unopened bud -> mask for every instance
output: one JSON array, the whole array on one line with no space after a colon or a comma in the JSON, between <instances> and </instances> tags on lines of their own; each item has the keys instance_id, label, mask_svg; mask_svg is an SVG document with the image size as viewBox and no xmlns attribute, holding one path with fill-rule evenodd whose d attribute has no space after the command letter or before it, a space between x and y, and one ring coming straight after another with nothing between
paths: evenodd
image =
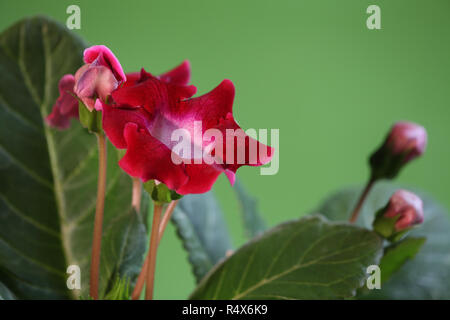
<instances>
[{"instance_id":1,"label":"unopened bud","mask_svg":"<svg viewBox=\"0 0 450 320\"><path fill-rule=\"evenodd\" d=\"M427 132L423 127L417 124L409 122L397 122L392 128L383 144L377 151L373 153L370 159L370 163L372 171L372 178L375 180L382 178L392 179L396 176L404 165L408 162L424 153L427 142Z\"/></svg>"},{"instance_id":2,"label":"unopened bud","mask_svg":"<svg viewBox=\"0 0 450 320\"><path fill-rule=\"evenodd\" d=\"M424 218L423 209L423 201L415 194L405 190L399 190L394 193L385 207L378 212L373 223L373 227L375 231L384 237L392 241L396 241L408 231L416 225L422 223Z\"/></svg>"}]
</instances>

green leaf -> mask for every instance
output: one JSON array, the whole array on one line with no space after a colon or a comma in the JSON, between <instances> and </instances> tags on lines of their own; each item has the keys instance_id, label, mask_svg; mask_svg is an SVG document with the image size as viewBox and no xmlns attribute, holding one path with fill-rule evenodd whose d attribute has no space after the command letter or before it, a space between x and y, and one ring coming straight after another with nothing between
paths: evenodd
<instances>
[{"instance_id":1,"label":"green leaf","mask_svg":"<svg viewBox=\"0 0 450 320\"><path fill-rule=\"evenodd\" d=\"M140 271L142 266L143 258L146 248L146 228L140 216L134 209L130 209L129 213L125 215L120 215L109 224L103 233L101 263L100 267L102 275L108 275L108 277L101 277L100 281L107 288L106 291L110 291L114 290L114 285L117 285L117 279L126 279L128 283L136 278Z\"/></svg>"},{"instance_id":2,"label":"green leaf","mask_svg":"<svg viewBox=\"0 0 450 320\"><path fill-rule=\"evenodd\" d=\"M450 299L450 252L449 248L450 242L450 223L448 212L440 205L430 197L413 189L412 191L418 194L424 202L424 212L425 220L423 224L410 231L409 236L416 237L426 237L426 242L422 248L412 260L406 262L404 266L387 282L383 284L381 290L372 290L369 298L396 299ZM350 188L334 194L327 199L318 211L333 220L347 220L360 193L362 188ZM390 197L399 187L389 183L378 183L371 192L361 212L358 224L363 226L370 227L375 213L378 209L386 205Z\"/></svg>"},{"instance_id":3,"label":"green leaf","mask_svg":"<svg viewBox=\"0 0 450 320\"><path fill-rule=\"evenodd\" d=\"M399 242L393 244L386 248L385 250L379 266L381 271L381 278L382 282L385 282L398 270L409 260L413 259L427 240L423 237L419 238L412 237L408 237Z\"/></svg>"},{"instance_id":4,"label":"green leaf","mask_svg":"<svg viewBox=\"0 0 450 320\"><path fill-rule=\"evenodd\" d=\"M199 282L206 273L232 249L231 241L224 219L223 215L212 192L203 194L197 195L192 194L184 197L180 200L172 215L172 221L176 227L177 233L182 242L184 247L188 253L188 259L192 266L194 275Z\"/></svg>"},{"instance_id":5,"label":"green leaf","mask_svg":"<svg viewBox=\"0 0 450 320\"><path fill-rule=\"evenodd\" d=\"M14 300L16 299L14 295L4 284L0 282L0 300Z\"/></svg>"},{"instance_id":6,"label":"green leaf","mask_svg":"<svg viewBox=\"0 0 450 320\"><path fill-rule=\"evenodd\" d=\"M0 280L20 299L44 299L77 298L81 295L87 296L94 214L96 199L98 160L95 136L87 133L77 121L73 121L70 130L60 131L49 128L43 123L58 95L58 81L64 74L74 73L82 63L83 42L61 25L42 17L35 17L18 22L0 35L0 154L0 241ZM108 152L108 168L104 223L104 232L133 222L135 218L130 212L131 194L131 180L117 166L117 152L109 143ZM118 232L116 236L109 236L102 244L102 251L106 256L102 256L100 296L102 296L118 270L133 270L134 260L123 260L113 261L109 256L128 257L130 250L141 250L126 246L126 254L122 249L129 239L124 232ZM81 270L81 292L67 290L67 265L78 265Z\"/></svg>"},{"instance_id":7,"label":"green leaf","mask_svg":"<svg viewBox=\"0 0 450 320\"><path fill-rule=\"evenodd\" d=\"M313 216L287 222L276 227L249 242L213 269L203 280L191 296L192 299L331 299L352 297L355 293L356 289L362 286L367 276L366 271L367 266L378 263L382 253L382 239L374 233L368 230L346 224L331 223L319 216Z\"/></svg>"},{"instance_id":8,"label":"green leaf","mask_svg":"<svg viewBox=\"0 0 450 320\"><path fill-rule=\"evenodd\" d=\"M266 224L260 214L256 199L248 194L240 181L237 178L235 184L233 188L235 192L241 207L241 212L243 219L244 227L246 235L250 239L264 232L267 228Z\"/></svg>"}]
</instances>

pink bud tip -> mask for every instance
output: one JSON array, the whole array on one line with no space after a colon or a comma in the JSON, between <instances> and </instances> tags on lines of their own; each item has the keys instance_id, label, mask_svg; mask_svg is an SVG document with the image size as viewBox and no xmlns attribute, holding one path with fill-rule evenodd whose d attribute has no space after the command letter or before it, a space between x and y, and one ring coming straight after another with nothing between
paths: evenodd
<instances>
[{"instance_id":1,"label":"pink bud tip","mask_svg":"<svg viewBox=\"0 0 450 320\"><path fill-rule=\"evenodd\" d=\"M421 155L425 151L427 143L427 133L424 127L414 123L408 122L397 122L392 128L389 134L387 141L388 146L389 146L394 154L405 154L404 162L407 162Z\"/></svg>"},{"instance_id":2,"label":"pink bud tip","mask_svg":"<svg viewBox=\"0 0 450 320\"><path fill-rule=\"evenodd\" d=\"M395 224L396 231L400 231L413 226L414 225L422 223L424 219L423 208L423 203L421 199L415 194L405 190L399 190L394 193L390 199L389 203L385 212L383 216L390 218L399 217Z\"/></svg>"}]
</instances>

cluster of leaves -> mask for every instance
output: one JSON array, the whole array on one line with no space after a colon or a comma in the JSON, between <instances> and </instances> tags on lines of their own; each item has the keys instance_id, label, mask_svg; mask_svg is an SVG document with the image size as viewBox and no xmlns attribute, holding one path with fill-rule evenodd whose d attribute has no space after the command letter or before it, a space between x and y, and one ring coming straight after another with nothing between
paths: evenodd
<instances>
[{"instance_id":1,"label":"cluster of leaves","mask_svg":"<svg viewBox=\"0 0 450 320\"><path fill-rule=\"evenodd\" d=\"M88 296L88 272L82 272L81 292L68 290L66 268L70 265L79 265L82 271L89 269L96 190L97 154L95 140L79 123L73 121L71 130L57 131L46 126L44 120L57 96L57 84L62 75L74 72L82 63L83 42L63 27L45 18L39 17L21 21L0 35L0 177L0 299L64 299ZM235 189L249 242L235 251L221 211L212 193L184 196L174 212L172 220L185 249L199 285L189 298L196 299L328 299L353 297L364 284L367 265L382 264L382 279L388 280L378 292L359 291L359 297L406 298L449 298L450 280L450 255L447 249L449 224L443 209L430 200L425 201L425 224L402 242L386 248L383 239L369 229L375 212L386 203L393 190L391 185L378 185L369 198L362 213L360 227L336 221L346 220L360 190L346 190L331 197L317 210L325 216L316 214L284 223L268 230L255 201L237 181ZM108 150L108 178L101 262L100 297L107 299L128 299L130 289L142 265L146 244L146 218L131 209L131 180L117 166L118 154L111 146ZM148 185L152 190L152 197L162 200L178 196ZM150 197L143 197L142 212L148 212ZM423 244L422 249L413 260L405 263L413 257Z\"/></svg>"}]
</instances>

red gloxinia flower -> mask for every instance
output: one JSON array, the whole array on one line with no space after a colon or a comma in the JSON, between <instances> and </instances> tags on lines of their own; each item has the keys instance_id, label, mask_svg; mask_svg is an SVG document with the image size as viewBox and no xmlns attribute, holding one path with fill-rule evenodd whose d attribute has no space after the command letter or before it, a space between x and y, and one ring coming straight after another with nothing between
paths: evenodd
<instances>
[{"instance_id":1,"label":"red gloxinia flower","mask_svg":"<svg viewBox=\"0 0 450 320\"><path fill-rule=\"evenodd\" d=\"M61 129L67 129L70 125L70 118L78 118L78 101L74 96L73 87L74 89L75 80L74 76L70 74L66 74L60 79L58 87L60 95L56 101L54 105L51 113L46 118L46 123L50 126Z\"/></svg>"},{"instance_id":2,"label":"red gloxinia flower","mask_svg":"<svg viewBox=\"0 0 450 320\"><path fill-rule=\"evenodd\" d=\"M79 69L75 74L75 82L74 91L78 98L82 101L91 112L96 106L98 110L102 105L97 101L98 97L102 101L106 101L106 99L111 93L115 89L122 83L126 81L126 77L118 60L111 51L110 49L102 45L97 45L89 48L84 51L84 60L86 64Z\"/></svg>"},{"instance_id":3,"label":"red gloxinia flower","mask_svg":"<svg viewBox=\"0 0 450 320\"><path fill-rule=\"evenodd\" d=\"M226 136L226 130L242 130L233 118L232 111L235 89L231 81L225 80L216 88L203 96L192 98L196 91L195 86L187 86L189 68L180 68L169 75L156 77L142 70L139 77L133 76L123 86L112 92L113 104L103 103L103 128L111 142L118 148L127 149L126 153L119 163L123 170L132 176L141 178L144 182L153 179L159 180L180 194L201 193L209 191L219 175L224 172L232 183L234 183L235 172L242 165L258 166L269 162L273 153L272 149L243 134L241 139ZM226 161L216 161L210 164L203 162L197 163L194 156L174 153L176 142L172 141L173 131L181 129L195 138L196 122L201 123L200 134L203 135L209 129L214 129L225 137L222 142L223 154L227 154L227 159L220 155L215 154L216 149L211 150L211 155ZM203 154L211 142L193 140L192 147ZM245 160L235 161L239 150L245 150ZM234 159L228 159L229 150L234 151ZM268 152L259 152L264 149Z\"/></svg>"}]
</instances>

